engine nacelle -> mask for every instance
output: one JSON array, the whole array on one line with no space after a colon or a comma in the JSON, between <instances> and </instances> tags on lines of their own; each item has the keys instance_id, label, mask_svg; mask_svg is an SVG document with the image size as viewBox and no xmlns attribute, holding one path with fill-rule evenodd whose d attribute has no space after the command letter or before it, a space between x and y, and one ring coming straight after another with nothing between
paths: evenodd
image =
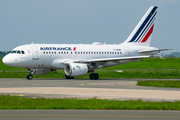
<instances>
[{"instance_id":1,"label":"engine nacelle","mask_svg":"<svg viewBox=\"0 0 180 120\"><path fill-rule=\"evenodd\" d=\"M65 66L64 71L65 69L65 74L68 76L74 77L75 76L79 76L87 74L88 70L88 66L86 64L72 63L67 63Z\"/></svg>"},{"instance_id":2,"label":"engine nacelle","mask_svg":"<svg viewBox=\"0 0 180 120\"><path fill-rule=\"evenodd\" d=\"M51 69L33 69L33 72L32 70L31 74L36 75L42 75L47 74L51 72Z\"/></svg>"}]
</instances>

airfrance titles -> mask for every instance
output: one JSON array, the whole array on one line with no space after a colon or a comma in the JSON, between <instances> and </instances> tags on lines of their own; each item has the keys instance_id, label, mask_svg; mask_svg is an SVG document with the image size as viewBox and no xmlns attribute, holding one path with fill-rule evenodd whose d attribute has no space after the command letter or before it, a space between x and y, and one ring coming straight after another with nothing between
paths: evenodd
<instances>
[{"instance_id":1,"label":"airfrance titles","mask_svg":"<svg viewBox=\"0 0 180 120\"><path fill-rule=\"evenodd\" d=\"M71 51L73 49L70 47L40 47L40 50L53 50L60 51L58 50L62 51L61 50Z\"/></svg>"}]
</instances>

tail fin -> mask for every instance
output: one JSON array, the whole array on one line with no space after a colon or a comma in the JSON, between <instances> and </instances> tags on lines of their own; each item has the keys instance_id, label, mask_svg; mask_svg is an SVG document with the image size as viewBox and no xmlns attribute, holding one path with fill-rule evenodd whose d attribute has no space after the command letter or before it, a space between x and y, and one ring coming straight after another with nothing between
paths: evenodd
<instances>
[{"instance_id":1,"label":"tail fin","mask_svg":"<svg viewBox=\"0 0 180 120\"><path fill-rule=\"evenodd\" d=\"M157 9L159 7L155 6L151 6L147 11L140 21L130 35L127 39L123 44L129 44L138 45L149 46L151 41L151 35L153 31L155 19L156 19Z\"/></svg>"}]
</instances>

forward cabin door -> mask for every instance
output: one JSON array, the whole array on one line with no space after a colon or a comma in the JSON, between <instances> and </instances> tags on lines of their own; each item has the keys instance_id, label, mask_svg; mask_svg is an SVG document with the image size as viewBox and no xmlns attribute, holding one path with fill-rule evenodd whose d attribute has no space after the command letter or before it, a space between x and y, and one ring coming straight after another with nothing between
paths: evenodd
<instances>
[{"instance_id":1,"label":"forward cabin door","mask_svg":"<svg viewBox=\"0 0 180 120\"><path fill-rule=\"evenodd\" d=\"M33 46L31 47L32 49L32 59L35 60L39 60L39 55L37 47Z\"/></svg>"}]
</instances>

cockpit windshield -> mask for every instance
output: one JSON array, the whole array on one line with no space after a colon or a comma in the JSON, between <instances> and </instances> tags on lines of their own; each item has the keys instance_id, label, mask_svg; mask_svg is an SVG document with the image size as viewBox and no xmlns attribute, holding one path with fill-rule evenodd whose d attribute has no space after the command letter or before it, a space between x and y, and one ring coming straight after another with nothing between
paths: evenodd
<instances>
[{"instance_id":1,"label":"cockpit windshield","mask_svg":"<svg viewBox=\"0 0 180 120\"><path fill-rule=\"evenodd\" d=\"M22 50L14 50L10 52L12 53L10 54L16 54L14 53L20 54L24 54L26 53Z\"/></svg>"},{"instance_id":2,"label":"cockpit windshield","mask_svg":"<svg viewBox=\"0 0 180 120\"><path fill-rule=\"evenodd\" d=\"M11 51L11 54L18 52L16 51Z\"/></svg>"}]
</instances>

